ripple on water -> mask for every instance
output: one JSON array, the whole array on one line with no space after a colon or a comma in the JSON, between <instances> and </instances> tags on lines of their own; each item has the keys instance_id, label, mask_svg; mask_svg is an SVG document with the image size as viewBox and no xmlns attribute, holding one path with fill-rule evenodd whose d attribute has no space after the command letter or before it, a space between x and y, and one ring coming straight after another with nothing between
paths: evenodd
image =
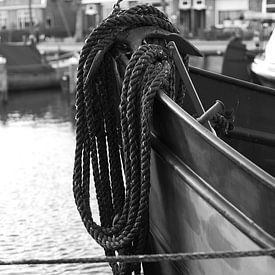
<instances>
[{"instance_id":1,"label":"ripple on water","mask_svg":"<svg viewBox=\"0 0 275 275\"><path fill-rule=\"evenodd\" d=\"M72 190L72 177L75 141L71 110L62 94L50 92L11 96L5 111L0 110L0 130L1 134L0 151L0 165L1 169L0 194L0 214L1 218L0 235L0 259L9 260L39 258L48 259L65 257L70 258L89 257L103 255L104 251L92 239L88 234L82 223L75 205ZM0 266L0 275L27 275L82 274L112 274L108 264L93 264L85 265L72 264L68 265L18 266ZM93 201L92 206L93 213L98 213L97 206Z\"/></svg>"}]
</instances>

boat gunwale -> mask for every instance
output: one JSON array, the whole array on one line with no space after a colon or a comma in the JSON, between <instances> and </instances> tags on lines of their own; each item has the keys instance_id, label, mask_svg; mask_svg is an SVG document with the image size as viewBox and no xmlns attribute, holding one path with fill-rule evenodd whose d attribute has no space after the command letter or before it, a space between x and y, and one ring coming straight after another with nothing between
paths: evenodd
<instances>
[{"instance_id":1,"label":"boat gunwale","mask_svg":"<svg viewBox=\"0 0 275 275\"><path fill-rule=\"evenodd\" d=\"M228 84L241 86L249 89L253 89L254 92L263 92L263 93L275 95L275 89L268 87L249 82L235 78L227 76L217 73L212 72L199 68L191 66L189 66L190 70L191 73L201 75L205 77L211 78L215 80L220 80L220 81L228 83ZM192 75L191 78L192 80Z\"/></svg>"},{"instance_id":2,"label":"boat gunwale","mask_svg":"<svg viewBox=\"0 0 275 275\"><path fill-rule=\"evenodd\" d=\"M185 179L185 182L201 197L214 208L226 219L261 247L275 247L275 238L258 225L217 191L200 176L197 174L173 152L157 137L155 133L152 133L152 146L156 153L172 167L172 169L176 170L179 176ZM185 112L166 95L162 92L159 92L157 98L158 101L165 105L174 112L180 115L192 127L199 131L202 137L213 144L217 150L227 152L230 157L233 161L236 161L236 156L244 159L244 162L251 162L224 142L219 140L212 133L199 123L186 112ZM267 186L269 186L269 175L259 167L253 164L260 174L264 173L264 176L268 176L267 182ZM256 173L255 173L261 181L264 181L262 177ZM272 186L275 192L274 182ZM222 149L221 147L227 147L226 149ZM242 167L246 167L243 164Z\"/></svg>"},{"instance_id":3,"label":"boat gunwale","mask_svg":"<svg viewBox=\"0 0 275 275\"><path fill-rule=\"evenodd\" d=\"M163 92L159 91L156 98L160 102L182 119L186 121L186 123L198 133L199 133L202 138L209 144L224 155L233 162L242 167L246 171L250 174L252 174L257 177L260 182L266 186L275 193L275 178L267 172L258 166L218 137L214 135L202 125L194 118L188 113L179 106Z\"/></svg>"}]
</instances>

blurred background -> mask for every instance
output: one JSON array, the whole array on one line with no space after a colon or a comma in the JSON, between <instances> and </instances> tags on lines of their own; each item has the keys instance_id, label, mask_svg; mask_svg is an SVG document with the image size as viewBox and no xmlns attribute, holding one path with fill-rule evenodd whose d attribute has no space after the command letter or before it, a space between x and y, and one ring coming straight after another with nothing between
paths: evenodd
<instances>
[{"instance_id":1,"label":"blurred background","mask_svg":"<svg viewBox=\"0 0 275 275\"><path fill-rule=\"evenodd\" d=\"M273 29L274 23L275 2L272 0L168 0L151 0L145 1L123 0L120 7L126 8L134 6L141 3L149 3L165 12L169 17L178 27L184 36L192 38L197 38L210 40L217 39L229 39L231 35L237 31L243 33L245 39L252 39L257 30L263 38L267 38ZM107 0L2 0L0 3L0 33L2 42L17 42L27 40L30 34L34 34L37 41L44 40L51 38L59 38L74 37L74 39L80 41L107 16L111 13L115 1Z\"/></svg>"},{"instance_id":2,"label":"blurred background","mask_svg":"<svg viewBox=\"0 0 275 275\"><path fill-rule=\"evenodd\" d=\"M77 66L80 52L86 36L112 12L115 1L102 0L0 0L0 172L0 260L12 260L26 258L84 257L103 255L103 250L93 241L84 228L75 205L72 190L72 180L75 140L74 118L75 114L74 103ZM271 76L275 79L273 44L269 44L269 53L264 50L271 39L275 21L275 0L152 0L142 1L124 0L121 4L122 9L148 3L163 11L178 28L182 36L190 40L203 54L202 58L194 57L190 58L190 64L215 73L219 73L263 85L257 73L253 72L253 67L260 63L260 69L268 64ZM92 274L110 274L109 268L104 265L88 265L0 267L0 274ZM98 218L98 209L94 199L93 214ZM239 71L234 68L234 59L238 65ZM274 83L267 86L274 87Z\"/></svg>"}]
</instances>

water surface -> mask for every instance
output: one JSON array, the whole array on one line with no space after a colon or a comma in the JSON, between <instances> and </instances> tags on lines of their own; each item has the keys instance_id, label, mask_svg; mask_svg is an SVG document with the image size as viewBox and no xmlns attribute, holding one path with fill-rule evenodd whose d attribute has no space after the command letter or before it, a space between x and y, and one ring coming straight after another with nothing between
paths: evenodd
<instances>
[{"instance_id":1,"label":"water surface","mask_svg":"<svg viewBox=\"0 0 275 275\"><path fill-rule=\"evenodd\" d=\"M104 255L103 249L97 245L84 228L74 202L72 187L72 175L75 143L74 114L68 97L59 91L45 91L11 94L7 106L0 105L0 213L1 220L0 233L0 260L10 260L40 258L47 259L58 258L87 257ZM13 266L0 267L0 274L77 274L111 274L108 264L94 264L84 265L72 264L70 265ZM97 207L94 199L93 211L97 216Z\"/></svg>"},{"instance_id":2,"label":"water surface","mask_svg":"<svg viewBox=\"0 0 275 275\"><path fill-rule=\"evenodd\" d=\"M103 255L103 249L96 244L86 231L75 206L72 189L72 176L75 142L74 113L70 101L67 96L59 91L50 90L46 91L11 94L7 106L0 105L0 213L1 220L0 233L0 259L7 260L42 258L50 259L55 258L89 257ZM30 266L0 267L0 274L82 274L112 274L107 264L74 265L39 266ZM190 64L216 72L221 72L222 57L210 57L206 64L202 58L191 57ZM93 215L98 216L96 200L92 199L92 206ZM94 191L91 196L94 198Z\"/></svg>"}]
</instances>

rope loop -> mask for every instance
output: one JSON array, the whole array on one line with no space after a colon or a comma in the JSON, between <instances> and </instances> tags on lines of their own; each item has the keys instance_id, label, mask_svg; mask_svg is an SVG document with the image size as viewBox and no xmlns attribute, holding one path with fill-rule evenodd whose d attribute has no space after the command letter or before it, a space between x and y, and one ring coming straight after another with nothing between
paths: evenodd
<instances>
[{"instance_id":1,"label":"rope loop","mask_svg":"<svg viewBox=\"0 0 275 275\"><path fill-rule=\"evenodd\" d=\"M116 10L97 28L89 35L81 52L78 69L77 80L76 109L76 142L73 187L75 201L82 220L87 230L94 239L104 248L106 256L142 254L145 246L148 228L148 215L150 184L150 128L154 98L157 91L162 90L177 102L181 103L184 93L184 89L176 95L175 90L175 66L168 54L165 41L155 40L144 42L135 51L128 45L118 39L120 33L143 26L154 26L169 32L177 32L166 16L154 7L146 5L141 5L127 10ZM136 263L110 263L114 274L140 274L140 265ZM94 221L90 204L90 192L91 172L93 177L100 217L100 226Z\"/></svg>"},{"instance_id":2,"label":"rope loop","mask_svg":"<svg viewBox=\"0 0 275 275\"><path fill-rule=\"evenodd\" d=\"M237 251L228 251L206 252L184 253L160 254L143 255L119 256L111 257L101 256L89 258L69 258L47 259L32 259L10 260L0 260L0 266L5 265L31 265L58 264L83 264L106 263L104 262L113 263L120 262L124 263L145 262L175 261L192 260L192 261L216 259L223 259L246 258L268 256L275 256L275 248L268 248L266 249L255 250Z\"/></svg>"}]
</instances>

